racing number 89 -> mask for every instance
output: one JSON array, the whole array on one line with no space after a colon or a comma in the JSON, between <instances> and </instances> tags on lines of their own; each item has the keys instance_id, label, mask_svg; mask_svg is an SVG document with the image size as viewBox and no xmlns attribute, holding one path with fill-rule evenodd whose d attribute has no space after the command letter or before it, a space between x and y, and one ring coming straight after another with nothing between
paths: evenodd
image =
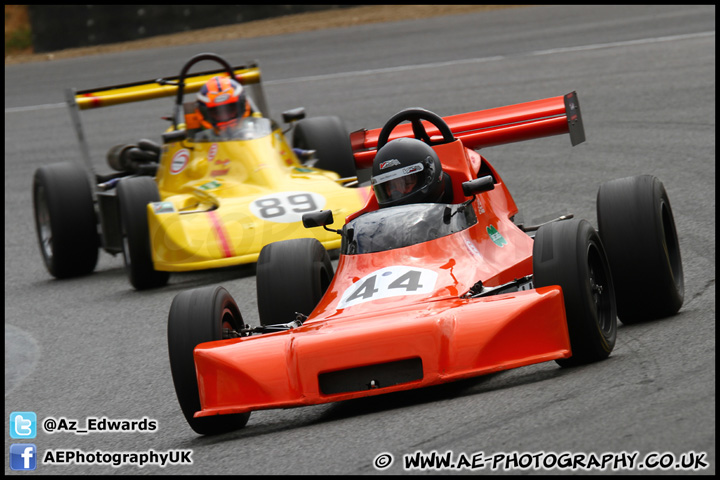
<instances>
[{"instance_id":1,"label":"racing number 89","mask_svg":"<svg viewBox=\"0 0 720 480\"><path fill-rule=\"evenodd\" d=\"M311 195L307 193L298 193L283 198L271 197L260 199L255 202L258 207L261 218L273 218L282 216L286 214L286 208L297 214L315 211L319 209ZM290 205L284 205L284 198Z\"/></svg>"}]
</instances>

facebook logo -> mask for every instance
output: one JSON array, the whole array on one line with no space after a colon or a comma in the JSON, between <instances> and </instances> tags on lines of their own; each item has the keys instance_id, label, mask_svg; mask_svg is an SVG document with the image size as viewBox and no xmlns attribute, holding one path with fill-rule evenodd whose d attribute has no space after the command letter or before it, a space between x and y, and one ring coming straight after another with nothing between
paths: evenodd
<instances>
[{"instance_id":1,"label":"facebook logo","mask_svg":"<svg viewBox=\"0 0 720 480\"><path fill-rule=\"evenodd\" d=\"M12 444L10 447L10 464L11 470L35 470L37 465L36 456L36 446L33 444Z\"/></svg>"},{"instance_id":2,"label":"facebook logo","mask_svg":"<svg viewBox=\"0 0 720 480\"><path fill-rule=\"evenodd\" d=\"M30 439L36 437L37 429L36 431L37 421L36 414L33 412L12 412L10 415L10 434L11 438L20 439Z\"/></svg>"}]
</instances>

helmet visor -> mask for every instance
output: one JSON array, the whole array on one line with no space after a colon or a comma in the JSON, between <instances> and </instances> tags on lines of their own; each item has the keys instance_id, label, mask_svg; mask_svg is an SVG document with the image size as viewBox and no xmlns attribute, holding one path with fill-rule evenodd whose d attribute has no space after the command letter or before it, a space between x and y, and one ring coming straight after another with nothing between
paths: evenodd
<instances>
[{"instance_id":1,"label":"helmet visor","mask_svg":"<svg viewBox=\"0 0 720 480\"><path fill-rule=\"evenodd\" d=\"M380 203L396 201L410 194L417 189L423 186L421 179L424 168L423 163L418 163L413 165L377 175L372 178L372 184L377 198Z\"/></svg>"},{"instance_id":2,"label":"helmet visor","mask_svg":"<svg viewBox=\"0 0 720 480\"><path fill-rule=\"evenodd\" d=\"M215 125L221 125L234 119L237 118L238 114L237 103L229 103L226 104L208 108L208 112L211 120Z\"/></svg>"}]
</instances>

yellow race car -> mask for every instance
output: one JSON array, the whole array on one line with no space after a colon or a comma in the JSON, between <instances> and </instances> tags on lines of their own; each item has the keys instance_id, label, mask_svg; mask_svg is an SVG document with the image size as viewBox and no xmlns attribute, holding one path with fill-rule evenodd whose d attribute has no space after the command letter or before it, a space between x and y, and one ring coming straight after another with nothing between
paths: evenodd
<instances>
[{"instance_id":1,"label":"yellow race car","mask_svg":"<svg viewBox=\"0 0 720 480\"><path fill-rule=\"evenodd\" d=\"M137 289L160 287L168 283L169 273L231 266L256 262L263 246L274 241L310 237L317 238L327 250L340 248L340 237L326 230L302 228L303 213L331 209L341 229L345 217L362 208L370 194L369 187L359 187L350 138L341 120L335 116L306 118L302 107L282 113L289 128L284 132L269 116L257 63L233 68L217 54L199 54L188 61L177 77L77 92L68 90L68 102L85 161L84 168L74 163L60 163L39 168L34 174L33 193L35 217L40 250L49 273L58 278L90 274L95 268L100 248L112 254L122 253L131 284ZM162 136L162 145L143 139L135 145L117 145L108 151L108 163L116 172L102 176L93 171L78 111L162 97L175 96L172 124ZM204 129L194 101L184 103L184 95L196 92L210 79L222 76L234 78L243 86L251 113L223 132ZM206 59L222 64L221 69L188 75L191 66ZM292 129L292 146L285 136Z\"/></svg>"}]
</instances>

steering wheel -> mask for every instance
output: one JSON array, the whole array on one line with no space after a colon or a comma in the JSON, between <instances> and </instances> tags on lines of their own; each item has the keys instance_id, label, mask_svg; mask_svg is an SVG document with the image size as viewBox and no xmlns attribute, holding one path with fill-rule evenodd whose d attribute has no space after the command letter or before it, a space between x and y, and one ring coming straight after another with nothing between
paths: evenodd
<instances>
[{"instance_id":1,"label":"steering wheel","mask_svg":"<svg viewBox=\"0 0 720 480\"><path fill-rule=\"evenodd\" d=\"M428 110L420 108L408 108L397 113L390 118L383 127L379 135L377 145L378 150L386 144L391 133L399 124L405 121L410 121L412 126L413 133L415 138L423 141L429 145L433 145L449 143L455 140L453 133L445 121L438 115ZM443 136L442 141L432 142L421 120L426 120L438 129Z\"/></svg>"},{"instance_id":2,"label":"steering wheel","mask_svg":"<svg viewBox=\"0 0 720 480\"><path fill-rule=\"evenodd\" d=\"M235 78L233 69L227 61L218 55L210 53L201 53L203 54L198 54L191 58L183 67L178 78L177 83L178 88L176 96L175 107L173 118L174 128L177 129L177 125L179 122L183 100L185 84L185 77L192 66L197 63L204 60L212 60L222 65L223 69L208 73L219 73L226 72L230 78Z\"/></svg>"}]
</instances>

